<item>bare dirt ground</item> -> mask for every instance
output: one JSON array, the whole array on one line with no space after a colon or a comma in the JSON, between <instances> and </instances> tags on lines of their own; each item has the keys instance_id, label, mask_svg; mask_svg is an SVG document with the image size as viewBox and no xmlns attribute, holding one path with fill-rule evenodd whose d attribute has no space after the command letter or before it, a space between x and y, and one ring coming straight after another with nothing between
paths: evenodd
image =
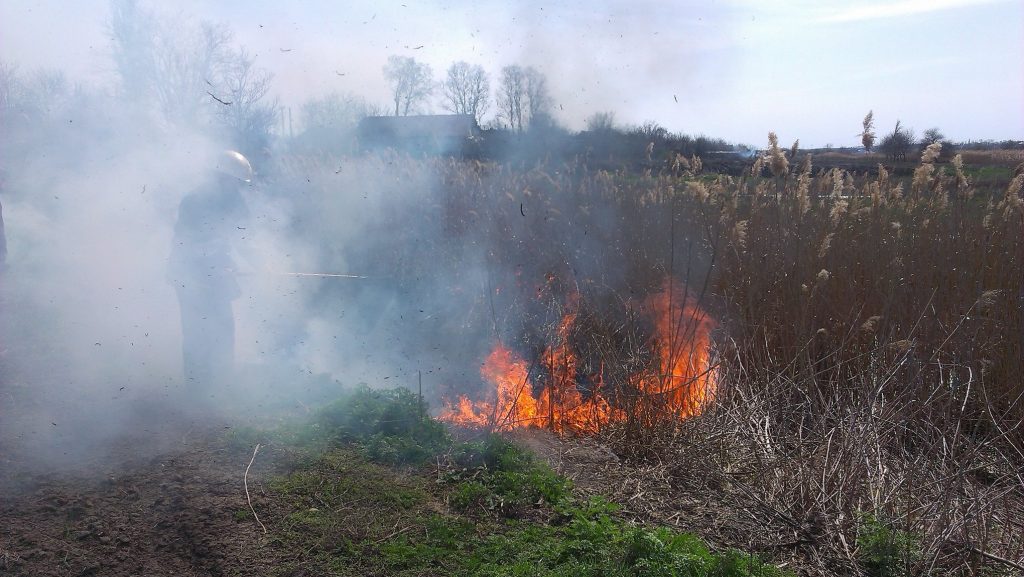
<instances>
[{"instance_id":1,"label":"bare dirt ground","mask_svg":"<svg viewBox=\"0 0 1024 577\"><path fill-rule=\"evenodd\" d=\"M243 476L254 447L231 438L238 426L269 426L266 418L257 419L263 399L255 395L246 406L235 406L231 417L207 402L202 409L183 403L173 384L145 388L119 384L91 383L76 391L56 362L45 370L20 371L6 358L0 357L0 576L195 576L271 575L278 551L266 545L268 540L248 512ZM291 465L275 447L261 449L249 473L248 484L254 500L264 496L263 485Z\"/></svg>"},{"instance_id":2,"label":"bare dirt ground","mask_svg":"<svg viewBox=\"0 0 1024 577\"><path fill-rule=\"evenodd\" d=\"M57 470L40 465L28 454L9 453L8 446L0 445L0 454L4 454L0 490L0 574L34 576L109 576L269 575L274 561L273 550L262 546L262 531L248 518L242 521L236 513L248 509L242 478L251 454L226 442L223 425L197 425L179 415L140 414L139 434L122 440L106 454ZM274 473L275 454L262 450L249 475L250 491L260 491L261 481Z\"/></svg>"}]
</instances>

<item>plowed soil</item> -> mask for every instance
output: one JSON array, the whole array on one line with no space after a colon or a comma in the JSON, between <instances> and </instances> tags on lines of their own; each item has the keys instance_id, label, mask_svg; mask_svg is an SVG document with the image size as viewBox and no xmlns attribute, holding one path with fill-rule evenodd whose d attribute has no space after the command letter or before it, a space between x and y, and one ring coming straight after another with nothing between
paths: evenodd
<instances>
[{"instance_id":1,"label":"plowed soil","mask_svg":"<svg viewBox=\"0 0 1024 577\"><path fill-rule=\"evenodd\" d=\"M232 447L225 432L230 425L194 420L179 414L153 414L140 414L136 435L124 439L106 454L57 468L43 464L24 451L0 444L0 454L4 454L0 491L0 574L34 576L114 576L273 575L274 549L266 547L262 531L249 515L243 476L252 454L243 447ZM264 480L273 474L277 459L272 449L260 452L249 473L248 487L257 499Z\"/></svg>"}]
</instances>

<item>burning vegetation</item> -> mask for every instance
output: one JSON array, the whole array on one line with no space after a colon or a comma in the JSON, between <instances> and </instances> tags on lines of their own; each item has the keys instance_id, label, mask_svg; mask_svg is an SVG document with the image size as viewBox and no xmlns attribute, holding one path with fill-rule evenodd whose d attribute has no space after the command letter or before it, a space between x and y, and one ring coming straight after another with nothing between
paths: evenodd
<instances>
[{"instance_id":1,"label":"burning vegetation","mask_svg":"<svg viewBox=\"0 0 1024 577\"><path fill-rule=\"evenodd\" d=\"M401 195L402 184L435 172L440 183L425 197L403 197L380 216L391 235L352 247L347 260L374 267L386 253L398 267L396 295L419 294L426 278L436 282L435 293L454 296L428 324L407 334L406 344L445 342L446 360L466 369L461 373L430 373L443 420L460 426L504 432L536 427L605 444L637 470L638 487L663 477L674 489L741 504L736 510L759 511L755 527L746 516L729 522L766 543L793 543L793 558L821 554L821 575L838 566L851 573L866 564L877 539L914 539L908 552L888 552L884 564L970 568L986 565L981 547L1002 558L1019 558L1021 532L1005 522L1004 511L1020 512L1021 322L1021 177L1011 175L998 189L976 186L959 158L944 167L928 155L911 174L900 175L881 165L874 174L815 167L808 155L776 146L772 157L758 158L742 177L701 174L698 163L667 163L656 172L596 171L584 161L529 166L396 157L346 164L342 173L360 181L360 170L392 170L395 175L381 195ZM334 171L324 166L324 195L328 196ZM434 214L420 229L401 226ZM679 511L667 510L660 519L669 523ZM999 544L981 541L999 531Z\"/></svg>"},{"instance_id":2,"label":"burning vegetation","mask_svg":"<svg viewBox=\"0 0 1024 577\"><path fill-rule=\"evenodd\" d=\"M222 403L248 419L266 406L307 408L302 389L338 397L339 383L369 385L335 405L332 441L344 440L386 462L434 463L426 488L448 475L453 491L419 512L459 508L537 513L538 494L552 505L540 519L549 531L572 534L572 547L548 551L558 563L617 546L635 567L671 549L668 533L610 531L605 512L570 512L567 481L526 467L501 471L502 458L476 459L474 472L443 460L504 447L453 447L449 429L429 416L431 403L443 423L570 446L598 446L614 476L597 490L629 505L629 519L706 530L717 545L758 551L805 574L1008 575L1024 570L1024 156L1017 142L1005 150L953 153L938 136L914 153L900 124L875 146L872 113L862 121L862 151L827 151L814 157L770 134L764 154L703 137L672 134L655 123L623 128L600 114L584 132L559 127L543 73L513 64L501 70L497 126L480 129L481 108L463 99L454 116L388 116L359 98L330 95L306 103L296 135L269 94L271 79L221 26L164 25L137 2L117 1L109 23L119 87L79 87L59 74L26 75L0 61L0 191L12 253L0 267L0 481L23 481L10 455L48 465L88 464L114 446L148 451L138 438L158 413L175 433L150 432L153 447L167 448L204 390L181 396L179 308L164 265L175 239L174 210L205 172L199 157L228 146L244 150L257 169L246 199L252 221L227 226L240 257L255 256L252 268L213 266L238 278L243 299L221 310L237 328L239 371L217 376ZM286 557L317 555L334 568L391 551L402 574L414 539L431 539L451 528L446 518L420 532L403 501L392 523L351 516L352 499L371 511L381 501L337 483L342 467L325 467L322 476L294 476L300 496L270 526L330 530ZM23 515L43 514L57 531L45 547L0 526L0 570L23 561L65 575L71 529L87 509L60 499L42 509L34 498L20 501ZM124 488L146 487L168 523L149 524L153 543L201 532L179 524L179 491L203 493L161 467ZM409 74L431 86L429 69L407 56L388 63L395 112L414 112L418 90L407 91ZM468 522L448 553L462 558L477 526ZM446 88L483 72L457 62ZM103 559L122 541L96 534ZM225 221L226 212L211 206L198 221ZM422 391L377 389L416 383L422 372ZM133 504L119 536L138 523ZM183 548L174 557L189 564L197 551ZM238 471L228 471L223 486L237 487ZM89 548L93 527L72 546Z\"/></svg>"},{"instance_id":3,"label":"burning vegetation","mask_svg":"<svg viewBox=\"0 0 1024 577\"><path fill-rule=\"evenodd\" d=\"M529 362L499 341L481 365L480 374L488 386L478 401L461 394L455 401L447 400L439 419L456 425L506 431L523 427L547 428L559 432L597 433L607 423L624 421L632 414L650 422L670 418L683 418L699 414L715 392L715 367L712 363L711 332L716 323L678 286L666 281L661 290L644 300L641 307L655 329L647 342L651 362L617 382L606 376L603 359L590 372L582 366L574 342L579 305L579 293L571 293L564 316L559 321L554 335L536 358Z\"/></svg>"}]
</instances>

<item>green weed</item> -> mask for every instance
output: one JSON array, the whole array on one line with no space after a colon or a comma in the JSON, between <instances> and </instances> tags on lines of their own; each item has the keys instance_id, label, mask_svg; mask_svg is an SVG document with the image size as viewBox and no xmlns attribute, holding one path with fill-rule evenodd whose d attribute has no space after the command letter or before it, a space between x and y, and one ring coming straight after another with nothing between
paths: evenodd
<instances>
[{"instance_id":1,"label":"green weed","mask_svg":"<svg viewBox=\"0 0 1024 577\"><path fill-rule=\"evenodd\" d=\"M430 418L426 407L417 395L406 389L374 390L363 385L320 411L309 429L309 436L331 443L358 443L370 459L379 462L393 464L414 464L426 461L448 448L452 442L444 425Z\"/></svg>"},{"instance_id":2,"label":"green weed","mask_svg":"<svg viewBox=\"0 0 1024 577\"><path fill-rule=\"evenodd\" d=\"M453 461L464 468L440 479L454 486L448 501L455 508L462 511L487 510L508 518L520 517L531 509L543 506L556 506L571 498L571 483L544 465L535 462L531 454L497 435L490 435L481 442L458 444L453 449Z\"/></svg>"},{"instance_id":3,"label":"green weed","mask_svg":"<svg viewBox=\"0 0 1024 577\"><path fill-rule=\"evenodd\" d=\"M890 523L871 514L863 514L858 527L857 544L859 552L859 562L870 577L894 577L908 574L910 568L920 560L921 554L919 539L912 533L896 528Z\"/></svg>"},{"instance_id":4,"label":"green weed","mask_svg":"<svg viewBox=\"0 0 1024 577\"><path fill-rule=\"evenodd\" d=\"M575 519L564 527L512 521L493 527L491 534L479 535L463 524L445 532L427 532L426 539L416 539L403 535L381 546L380 553L387 573L402 575L416 574L510 576L592 576L617 575L627 576L734 577L782 577L785 573L746 554L731 551L720 554L713 553L695 536L664 529L654 530L632 526L609 517L607 503L599 501L574 510Z\"/></svg>"},{"instance_id":5,"label":"green weed","mask_svg":"<svg viewBox=\"0 0 1024 577\"><path fill-rule=\"evenodd\" d=\"M375 391L363 388L320 412L303 439L319 441L325 452L270 485L281 508L272 545L303 552L303 566L340 575L383 574L387 575L590 576L773 577L784 573L746 554L735 552L713 553L698 537L665 529L640 528L616 517L618 506L601 498L576 500L569 481L535 459L532 454L496 435L471 443L454 443L440 425L421 414L418 398L405 390ZM457 468L437 478L393 470L385 464L413 463L442 453Z\"/></svg>"}]
</instances>

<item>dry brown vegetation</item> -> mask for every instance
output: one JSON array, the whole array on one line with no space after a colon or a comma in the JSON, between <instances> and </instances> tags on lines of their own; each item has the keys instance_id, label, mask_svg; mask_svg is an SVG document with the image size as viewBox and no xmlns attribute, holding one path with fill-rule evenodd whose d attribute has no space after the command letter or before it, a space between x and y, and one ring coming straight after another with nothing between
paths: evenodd
<instances>
[{"instance_id":1,"label":"dry brown vegetation","mask_svg":"<svg viewBox=\"0 0 1024 577\"><path fill-rule=\"evenodd\" d=\"M1024 150L1010 150L996 149L994 150L966 150L961 154L965 162L969 164L975 164L981 166L998 166L1010 168L1017 168L1024 160Z\"/></svg>"},{"instance_id":2,"label":"dry brown vegetation","mask_svg":"<svg viewBox=\"0 0 1024 577\"><path fill-rule=\"evenodd\" d=\"M961 158L942 168L922 161L909 178L894 178L881 166L873 175L812 170L811 160L780 151L740 178L700 174L700 161L680 158L657 173L594 172L581 164L517 169L489 164L393 157L350 161L341 173L389 173L385 193L400 199L376 223L393 234L347 252L347 261L390 269L408 294L425 282L460 295L431 335L482 359L486 337L498 337L530 358L541 354L564 315L567 293L579 293L578 314L566 337L585 372L602 366L606 390L627 413L627 420L601 428L599 438L629 463L657 463L666 476L655 484L679 493L711 491L756 522L727 533L733 545L760 547L809 573L956 574L1015 571L1024 563L1024 429L1024 385L1024 206L1021 175L995 193L975 189ZM635 306L667 277L684 286L716 320L717 396L700 417L677 421L631 412L629 374L636 366L657 366L658 347L651 347L652 328ZM464 393L482 385L471 377L442 385ZM402 195L403 183L432 181L414 195ZM681 318L677 334L684 339L693 318ZM336 189L326 176L318 188L327 197ZM472 284L484 270L484 286Z\"/></svg>"},{"instance_id":3,"label":"dry brown vegetation","mask_svg":"<svg viewBox=\"0 0 1024 577\"><path fill-rule=\"evenodd\" d=\"M718 404L698 422L684 425L685 439L664 445L674 457L742 485L747 502L767 509L766 524L815 559L824 573L831 567L864 568L863 521L866 514L911 538L906 551L893 555L891 570L899 574L974 573L984 566L1014 569L1022 557L1021 507L1022 417L1024 258L1024 213L1018 176L1000 196L977 197L959 172L947 177L922 164L910 183L895 182L882 170L878 178L862 178L836 171L813 178L806 172L765 181L718 181L708 190L724 247L714 274L713 292L724 300L727 332L720 347L722 373Z\"/></svg>"}]
</instances>

